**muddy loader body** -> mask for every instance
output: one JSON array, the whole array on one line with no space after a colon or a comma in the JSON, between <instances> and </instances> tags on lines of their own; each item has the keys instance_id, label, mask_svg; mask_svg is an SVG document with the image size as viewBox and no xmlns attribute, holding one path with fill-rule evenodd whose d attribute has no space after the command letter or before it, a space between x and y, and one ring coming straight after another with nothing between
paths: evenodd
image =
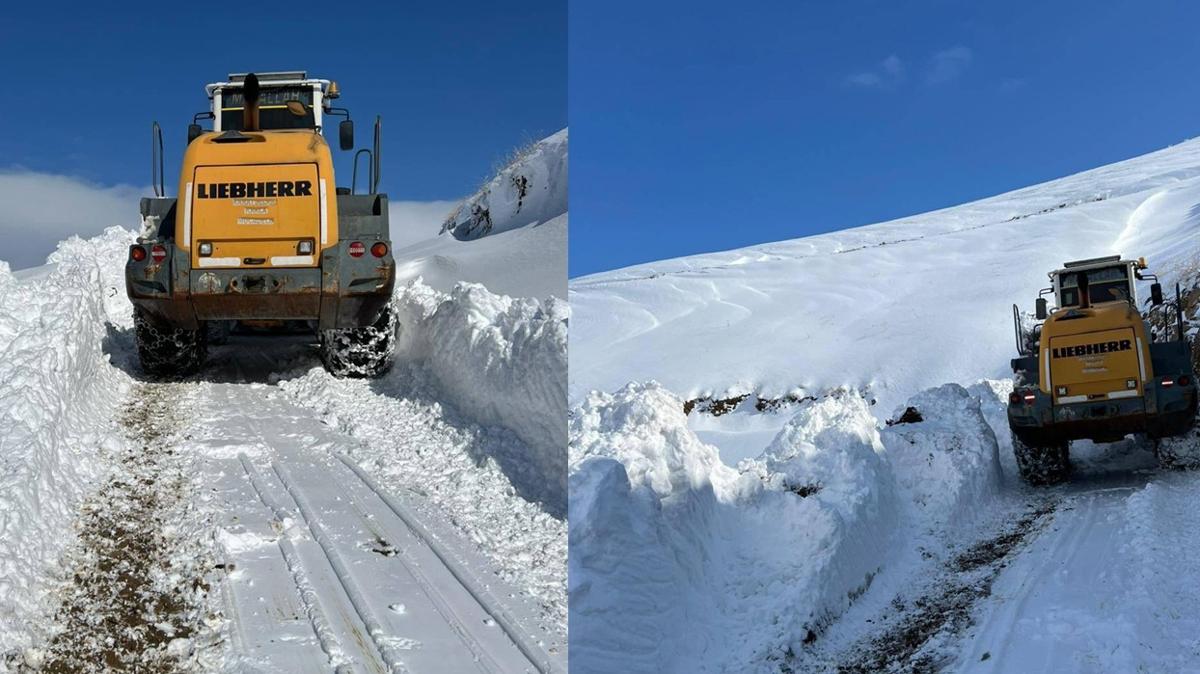
<instances>
[{"instance_id":1,"label":"muddy loader body","mask_svg":"<svg viewBox=\"0 0 1200 674\"><path fill-rule=\"evenodd\" d=\"M135 307L139 350L144 368L156 374L182 374L199 366L204 356L206 336L213 324L265 325L303 322L317 333L326 365L337 374L376 375L385 368L392 341L387 305L394 286L395 263L392 257L386 195L377 193L380 125L376 121L374 150L359 150L369 156L368 194L354 194L356 186L336 187L332 152L321 132L323 116L349 113L328 104L338 93L335 83L307 78L302 72L237 76L207 87L212 110L199 116L213 119L213 130L205 132L194 122L189 130L176 197L166 197L160 168L156 168L156 197L142 199L143 230L126 263L127 292ZM353 150L353 129L348 119L339 126L340 149ZM156 165L161 168L161 134L155 125Z\"/></svg>"},{"instance_id":2,"label":"muddy loader body","mask_svg":"<svg viewBox=\"0 0 1200 674\"><path fill-rule=\"evenodd\" d=\"M1193 427L1197 409L1197 390L1192 369L1191 347L1185 335L1180 314L1163 321L1157 338L1136 306L1136 280L1151 280L1151 311L1164 304L1158 280L1147 272L1144 260L1130 261L1116 256L1067 263L1050 274L1052 285L1041 294L1055 296L1057 307L1048 312L1045 298L1039 296L1036 317L1043 322L1026 331L1014 306L1020 357L1011 361L1015 379L1007 410L1018 466L1027 482L1048 483L1063 480L1069 467L1069 443L1074 440L1113 442L1132 434L1143 434L1153 441L1185 434Z\"/></svg>"}]
</instances>

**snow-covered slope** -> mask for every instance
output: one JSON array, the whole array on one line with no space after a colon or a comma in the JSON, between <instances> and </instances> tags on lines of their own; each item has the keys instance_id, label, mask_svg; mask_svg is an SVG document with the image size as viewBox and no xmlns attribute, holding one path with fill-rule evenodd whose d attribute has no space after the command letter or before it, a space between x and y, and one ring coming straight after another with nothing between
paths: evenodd
<instances>
[{"instance_id":1,"label":"snow-covered slope","mask_svg":"<svg viewBox=\"0 0 1200 674\"><path fill-rule=\"evenodd\" d=\"M1195 249L1180 245L1200 224L1200 180L1200 139L1134 159L965 205L867 227L730 251L651 263L572 280L570 291L572 311L570 391L574 402L591 390L614 391L630 381L655 379L685 398L759 393L771 398L799 389L812 392L839 386L868 387L885 412L920 390L946 382L972 383L980 377L1006 377L1014 348L1010 305L1016 301L1029 311L1038 290L1047 284L1046 273L1065 261L1116 253L1145 257L1168 283L1195 258Z\"/></svg>"},{"instance_id":2,"label":"snow-covered slope","mask_svg":"<svg viewBox=\"0 0 1200 674\"><path fill-rule=\"evenodd\" d=\"M419 277L428 285L444 292L460 281L480 283L497 293L521 297L566 297L567 231L568 130L564 129L521 150L474 194L452 209L443 221L432 219L416 226L420 232L392 232L402 242L395 251L398 283Z\"/></svg>"},{"instance_id":3,"label":"snow-covered slope","mask_svg":"<svg viewBox=\"0 0 1200 674\"><path fill-rule=\"evenodd\" d=\"M1200 625L1200 611L1185 606L1197 579L1173 553L1161 555L1186 569L1179 579L1139 570L1140 560L1176 545L1167 531L1200 531L1200 511L1189 509L1200 482L1193 476L1168 476L1160 488L1146 446L1130 440L1109 446L1074 443L1072 484L1047 492L1028 489L1016 481L1004 409L1015 351L1011 304L1029 310L1049 271L1070 260L1116 253L1146 257L1165 284L1196 284L1200 265L1200 141L1190 141L1149 155L970 204L872 226L732 251L651 263L581 278L570 283L570 590L572 671L737 671L1069 671L1195 671L1192 646L1167 647L1159 635ZM1155 592L1166 611L1154 613L1140 597L1156 581L1170 587ZM1168 520L1151 527L1146 512Z\"/></svg>"}]
</instances>

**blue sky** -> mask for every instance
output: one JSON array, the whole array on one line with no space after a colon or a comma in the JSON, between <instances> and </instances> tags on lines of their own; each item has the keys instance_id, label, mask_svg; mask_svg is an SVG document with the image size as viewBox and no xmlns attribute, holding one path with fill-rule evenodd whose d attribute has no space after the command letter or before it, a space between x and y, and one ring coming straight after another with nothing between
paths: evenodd
<instances>
[{"instance_id":1,"label":"blue sky","mask_svg":"<svg viewBox=\"0 0 1200 674\"><path fill-rule=\"evenodd\" d=\"M240 15L234 2L221 11L192 3L89 3L79 9L46 2L8 4L0 30L0 61L6 63L4 105L0 109L0 167L74 176L101 185L149 185L149 126L155 118L165 127L167 190L174 195L180 156L193 113L208 109L202 86L237 71L305 69L312 75L338 80L344 96L337 103L352 110L359 147L368 146L375 114L384 115L383 189L394 200L446 200L468 195L511 148L566 126L566 9L564 0L534 0L518 3L377 3L370 8L297 2L251 5ZM349 161L343 156L336 168L348 170Z\"/></svg>"},{"instance_id":2,"label":"blue sky","mask_svg":"<svg viewBox=\"0 0 1200 674\"><path fill-rule=\"evenodd\" d=\"M890 3L880 1L721 3L580 2L571 4L569 108L572 125L571 245L570 274L576 276L646 261L792 238L875 222L972 200L1123 159L1200 134L1200 94L1195 72L1200 59L1200 5L1178 2L998 2L934 1Z\"/></svg>"}]
</instances>

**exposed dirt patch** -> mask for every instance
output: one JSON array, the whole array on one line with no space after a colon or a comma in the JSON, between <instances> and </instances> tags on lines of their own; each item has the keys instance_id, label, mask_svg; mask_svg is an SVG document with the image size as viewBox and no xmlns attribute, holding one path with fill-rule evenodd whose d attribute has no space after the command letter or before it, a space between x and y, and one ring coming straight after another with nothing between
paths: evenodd
<instances>
[{"instance_id":1,"label":"exposed dirt patch","mask_svg":"<svg viewBox=\"0 0 1200 674\"><path fill-rule=\"evenodd\" d=\"M683 409L685 414L689 415L694 411L715 416L721 416L735 410L752 396L755 398L754 407L758 413L775 413L794 406L816 401L825 397L839 397L846 394L848 390L839 388L817 395L806 395L791 393L782 396L768 397L750 393L724 398L714 398L710 396L697 397L684 402ZM866 389L858 391L872 406L875 402Z\"/></svg>"},{"instance_id":2,"label":"exposed dirt patch","mask_svg":"<svg viewBox=\"0 0 1200 674\"><path fill-rule=\"evenodd\" d=\"M161 672L190 671L197 638L212 634L204 623L203 605L209 589L203 571L213 566L203 553L203 543L197 536L185 534L180 522L187 517L190 485L185 472L186 463L173 446L173 428L177 428L179 387L168 384L143 384L133 392L121 416L129 441L111 452L112 473L98 491L84 503L78 523L78 542L68 554L67 565L72 571L57 594L59 601L53 637L43 650L28 658L23 669L47 672L105 672L118 671Z\"/></svg>"},{"instance_id":3,"label":"exposed dirt patch","mask_svg":"<svg viewBox=\"0 0 1200 674\"><path fill-rule=\"evenodd\" d=\"M885 623L891 625L877 636L850 649L851 658L837 666L838 674L862 674L882 672L936 672L946 665L946 654L933 646L961 633L972 624L972 609L976 602L990 595L993 583L1006 564L1010 554L1033 534L1041 530L1057 507L1057 500L1049 500L1033 507L1015 522L993 537L979 542L948 561L945 578L938 582L933 591L910 601L898 595L891 604L896 614L885 617Z\"/></svg>"},{"instance_id":4,"label":"exposed dirt patch","mask_svg":"<svg viewBox=\"0 0 1200 674\"><path fill-rule=\"evenodd\" d=\"M689 415L693 411L710 414L715 417L734 411L741 403L750 397L749 393L741 395L720 399L708 397L695 398L684 402L683 408L685 415Z\"/></svg>"}]
</instances>

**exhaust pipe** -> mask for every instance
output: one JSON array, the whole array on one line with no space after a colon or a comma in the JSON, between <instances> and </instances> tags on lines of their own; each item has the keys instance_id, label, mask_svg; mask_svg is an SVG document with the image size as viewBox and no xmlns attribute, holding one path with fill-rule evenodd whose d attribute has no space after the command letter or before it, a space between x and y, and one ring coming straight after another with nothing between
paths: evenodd
<instances>
[{"instance_id":1,"label":"exhaust pipe","mask_svg":"<svg viewBox=\"0 0 1200 674\"><path fill-rule=\"evenodd\" d=\"M1079 305L1082 310L1090 307L1090 300L1089 283L1087 274L1083 272L1079 272L1077 275L1077 285L1080 295L1080 300Z\"/></svg>"},{"instance_id":2,"label":"exhaust pipe","mask_svg":"<svg viewBox=\"0 0 1200 674\"><path fill-rule=\"evenodd\" d=\"M259 124L259 98L260 92L258 79L255 74L250 73L245 76L243 91L244 102L243 113L243 131L260 131Z\"/></svg>"}]
</instances>

